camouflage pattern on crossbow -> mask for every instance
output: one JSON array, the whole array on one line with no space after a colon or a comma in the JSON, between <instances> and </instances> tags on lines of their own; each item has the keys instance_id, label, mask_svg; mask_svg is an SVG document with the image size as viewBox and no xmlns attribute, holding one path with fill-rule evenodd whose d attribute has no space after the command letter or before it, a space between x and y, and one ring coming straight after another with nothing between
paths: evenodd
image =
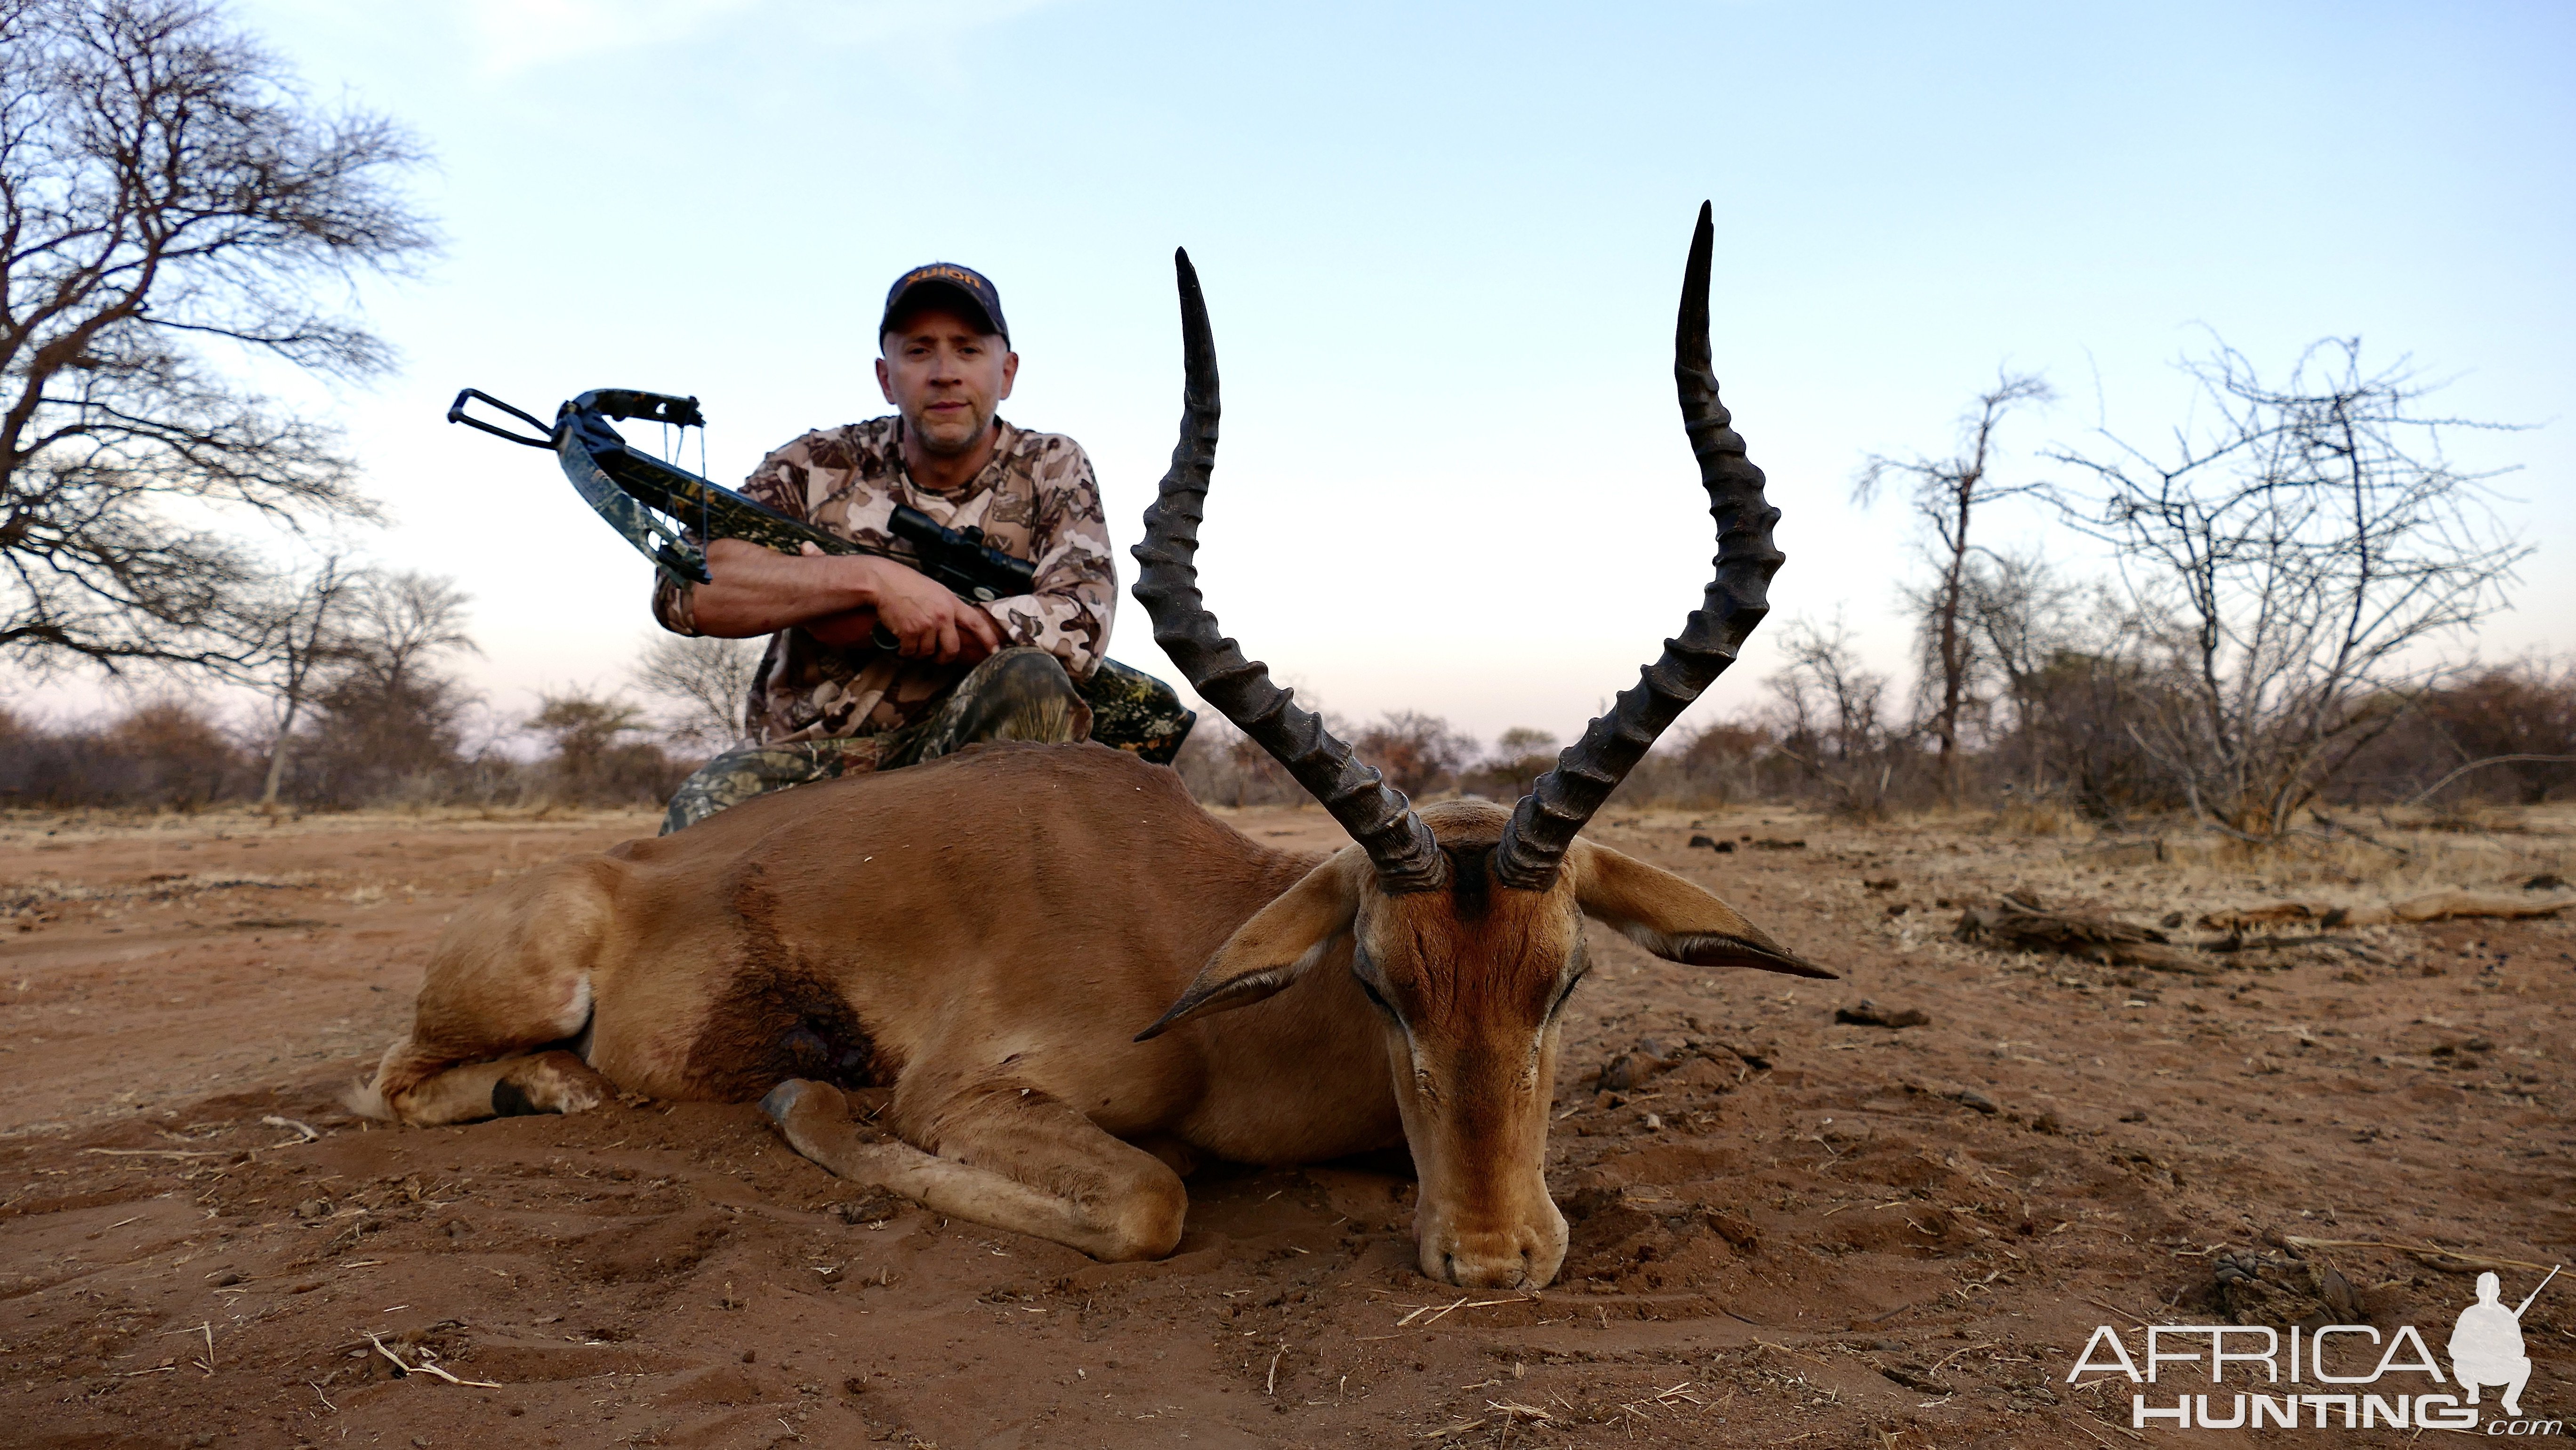
<instances>
[{"instance_id":1,"label":"camouflage pattern on crossbow","mask_svg":"<svg viewBox=\"0 0 2576 1450\"><path fill-rule=\"evenodd\" d=\"M627 444L611 420L642 421L682 428L706 426L696 398L627 389L595 389L562 404L552 426L478 389L461 389L445 417L511 442L552 451L575 490L594 511L660 571L680 584L710 583L702 541L730 537L793 556L806 545L832 555L868 554L896 559L971 601L982 603L1034 592L1035 564L990 546L980 529L951 530L906 505L894 508L889 530L915 550L914 557L900 556L821 530ZM1093 739L1164 765L1173 760L1195 719L1167 683L1117 661L1104 659L1091 678L1076 687L1094 707ZM524 435L468 415L468 403L478 400L520 420L543 436ZM879 626L879 646L889 646L892 638Z\"/></svg>"}]
</instances>

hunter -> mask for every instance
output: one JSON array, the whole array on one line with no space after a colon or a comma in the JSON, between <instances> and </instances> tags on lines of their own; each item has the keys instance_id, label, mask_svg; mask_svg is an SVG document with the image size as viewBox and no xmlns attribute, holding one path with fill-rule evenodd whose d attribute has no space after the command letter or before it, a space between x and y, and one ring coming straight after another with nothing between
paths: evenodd
<instances>
[{"instance_id":1,"label":"hunter","mask_svg":"<svg viewBox=\"0 0 2576 1450\"><path fill-rule=\"evenodd\" d=\"M1082 741L1091 733L1094 711L1077 688L1101 671L1118 585L1091 463L1071 437L1025 430L1001 420L995 407L1010 396L1018 367L996 288L978 271L938 262L905 272L887 293L875 376L895 415L808 433L767 455L742 488L751 498L815 527L900 556L910 552L887 528L896 505L909 505L949 529L981 528L987 544L1035 563L1034 592L974 604L892 557L778 553L738 539L710 539L704 548L711 583L657 582L652 608L662 626L679 634L770 638L747 701L746 728L755 744L719 755L684 782L667 809L665 835L768 790L927 761L980 740Z\"/></svg>"}]
</instances>

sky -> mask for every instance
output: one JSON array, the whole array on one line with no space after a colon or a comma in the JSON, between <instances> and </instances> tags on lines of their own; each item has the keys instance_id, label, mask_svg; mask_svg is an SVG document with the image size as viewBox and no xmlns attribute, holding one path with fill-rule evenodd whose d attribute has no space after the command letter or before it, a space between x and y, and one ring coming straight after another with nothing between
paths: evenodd
<instances>
[{"instance_id":1,"label":"sky","mask_svg":"<svg viewBox=\"0 0 2576 1450\"><path fill-rule=\"evenodd\" d=\"M1186 244L1207 285L1227 403L1201 568L1223 626L1309 698L1348 717L1419 708L1486 738L1519 724L1571 737L1680 624L1706 580L1711 534L1671 392L1671 319L1694 211L1716 203L1715 371L1783 516L1773 618L1689 722L1756 705L1785 623L1844 621L1872 661L1901 676L1910 657L1897 591L1923 568L1908 511L1850 499L1866 458L1948 450L1963 406L2003 368L2045 374L2060 400L2009 423L2003 476L2053 477L2043 447L2165 437L2191 403L2175 362L2221 338L2276 374L2315 338L2360 336L2368 362L2414 361L2448 413L2532 426L2463 440L2462 462L2520 470L2498 481L2498 514L2533 549L2508 612L2453 648L2490 658L2567 646L2576 608L2576 276L2575 9L2558 3L1417 5L1218 6L1090 0L824 4L758 0L454 0L405 6L247 0L235 12L290 60L318 100L381 111L414 130L438 160L411 185L448 240L417 279L363 285L357 301L404 361L367 390L296 394L345 426L395 524L358 541L380 563L453 575L471 595L483 656L465 667L503 715L551 687L615 687L649 635L647 566L582 508L548 459L442 424L447 399L470 384L541 414L589 387L634 385L703 399L710 473L728 483L802 430L878 415L872 328L891 277L932 258L972 264L998 282L1023 362L1007 419L1080 439L1096 464L1121 561L1171 449L1182 384L1170 254ZM2005 505L1979 526L2085 574L2102 560L2029 507ZM1139 606L1124 602L1111 653L1169 677Z\"/></svg>"}]
</instances>

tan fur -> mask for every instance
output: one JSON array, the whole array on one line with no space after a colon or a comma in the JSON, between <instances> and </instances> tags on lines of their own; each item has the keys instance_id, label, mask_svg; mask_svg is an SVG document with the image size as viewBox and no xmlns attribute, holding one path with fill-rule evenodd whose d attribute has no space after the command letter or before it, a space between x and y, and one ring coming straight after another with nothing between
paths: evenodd
<instances>
[{"instance_id":1,"label":"tan fur","mask_svg":"<svg viewBox=\"0 0 2576 1450\"><path fill-rule=\"evenodd\" d=\"M890 1187L950 1214L1054 1239L1107 1259L1155 1257L1177 1243L1186 1200L1171 1164L1198 1155L1253 1162L1315 1161L1409 1141L1423 1178L1416 1234L1424 1269L1462 1284L1545 1284L1562 1260L1565 1230L1541 1175L1556 1051L1553 1010L1581 960L1583 911L1698 960L1810 972L1702 889L1582 842L1551 891L1505 891L1482 874L1503 813L1484 803L1451 803L1422 813L1460 868L1450 891L1386 896L1356 848L1320 860L1261 847L1194 806L1172 772L1097 746L987 745L915 768L798 788L748 802L679 833L536 871L462 911L435 946L413 1025L356 1100L404 1123L458 1122L505 1110L579 1111L621 1088L657 1097L738 1100L759 1096L794 1147L837 1173ZM852 1119L843 1087L893 1090L871 1129ZM1398 1015L1370 1004L1362 973Z\"/></svg>"}]
</instances>

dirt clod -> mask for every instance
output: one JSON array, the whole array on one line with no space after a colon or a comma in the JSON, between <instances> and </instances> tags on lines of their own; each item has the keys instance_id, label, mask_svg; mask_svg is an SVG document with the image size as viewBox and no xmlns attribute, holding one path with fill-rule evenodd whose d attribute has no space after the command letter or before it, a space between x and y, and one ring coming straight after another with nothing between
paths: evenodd
<instances>
[{"instance_id":1,"label":"dirt clod","mask_svg":"<svg viewBox=\"0 0 2576 1450\"><path fill-rule=\"evenodd\" d=\"M1931 1017L1919 1009L1893 1009L1884 1007L1869 999L1865 998L1850 1006L1836 1009L1833 1020L1838 1024L1867 1026L1895 1029L1929 1025Z\"/></svg>"}]
</instances>

